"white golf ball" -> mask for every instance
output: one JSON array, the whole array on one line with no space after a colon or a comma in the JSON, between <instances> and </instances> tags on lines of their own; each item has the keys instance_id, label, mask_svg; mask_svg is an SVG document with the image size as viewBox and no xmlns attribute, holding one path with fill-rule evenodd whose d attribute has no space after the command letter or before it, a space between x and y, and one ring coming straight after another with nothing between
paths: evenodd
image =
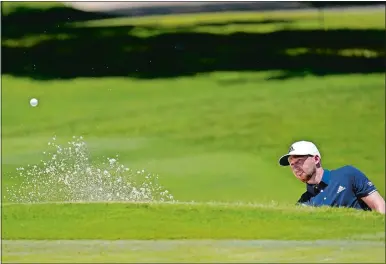
<instances>
[{"instance_id":1,"label":"white golf ball","mask_svg":"<svg viewBox=\"0 0 386 264\"><path fill-rule=\"evenodd\" d=\"M36 98L32 98L30 101L30 105L33 107L37 106L38 104L38 100Z\"/></svg>"}]
</instances>

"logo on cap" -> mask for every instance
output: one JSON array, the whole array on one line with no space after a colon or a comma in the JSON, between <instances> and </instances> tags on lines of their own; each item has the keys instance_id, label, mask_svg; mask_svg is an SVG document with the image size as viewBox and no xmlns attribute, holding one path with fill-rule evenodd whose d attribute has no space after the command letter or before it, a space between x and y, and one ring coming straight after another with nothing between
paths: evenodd
<instances>
[{"instance_id":1,"label":"logo on cap","mask_svg":"<svg viewBox=\"0 0 386 264\"><path fill-rule=\"evenodd\" d=\"M292 145L291 147L290 147L288 152L290 152L294 151L294 149Z\"/></svg>"}]
</instances>

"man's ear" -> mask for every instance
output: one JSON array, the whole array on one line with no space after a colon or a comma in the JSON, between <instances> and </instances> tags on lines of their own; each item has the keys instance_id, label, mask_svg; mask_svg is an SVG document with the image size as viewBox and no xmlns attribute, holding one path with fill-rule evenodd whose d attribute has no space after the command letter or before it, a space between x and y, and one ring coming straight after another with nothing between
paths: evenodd
<instances>
[{"instance_id":1,"label":"man's ear","mask_svg":"<svg viewBox=\"0 0 386 264\"><path fill-rule=\"evenodd\" d=\"M313 157L315 162L318 168L319 167L321 166L321 158L317 155Z\"/></svg>"}]
</instances>

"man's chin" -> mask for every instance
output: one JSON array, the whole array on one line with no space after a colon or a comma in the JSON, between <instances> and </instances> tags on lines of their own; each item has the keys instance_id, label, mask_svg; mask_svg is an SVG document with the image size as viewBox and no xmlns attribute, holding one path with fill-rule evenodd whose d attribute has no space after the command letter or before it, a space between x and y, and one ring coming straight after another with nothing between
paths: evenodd
<instances>
[{"instance_id":1,"label":"man's chin","mask_svg":"<svg viewBox=\"0 0 386 264\"><path fill-rule=\"evenodd\" d=\"M308 177L304 176L306 177L302 176L304 177L299 177L300 180L304 183L308 183L308 182L311 178L312 177Z\"/></svg>"}]
</instances>

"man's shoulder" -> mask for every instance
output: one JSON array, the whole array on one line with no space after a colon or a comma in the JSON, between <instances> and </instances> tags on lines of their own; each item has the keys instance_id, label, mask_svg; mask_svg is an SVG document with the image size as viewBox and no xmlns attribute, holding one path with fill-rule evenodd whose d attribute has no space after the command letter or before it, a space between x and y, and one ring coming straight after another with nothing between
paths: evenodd
<instances>
[{"instance_id":1,"label":"man's shoulder","mask_svg":"<svg viewBox=\"0 0 386 264\"><path fill-rule=\"evenodd\" d=\"M342 175L340 174L349 175L353 175L353 176L361 172L358 168L352 165L346 165L339 167L332 170L331 171L332 174L335 175Z\"/></svg>"}]
</instances>

